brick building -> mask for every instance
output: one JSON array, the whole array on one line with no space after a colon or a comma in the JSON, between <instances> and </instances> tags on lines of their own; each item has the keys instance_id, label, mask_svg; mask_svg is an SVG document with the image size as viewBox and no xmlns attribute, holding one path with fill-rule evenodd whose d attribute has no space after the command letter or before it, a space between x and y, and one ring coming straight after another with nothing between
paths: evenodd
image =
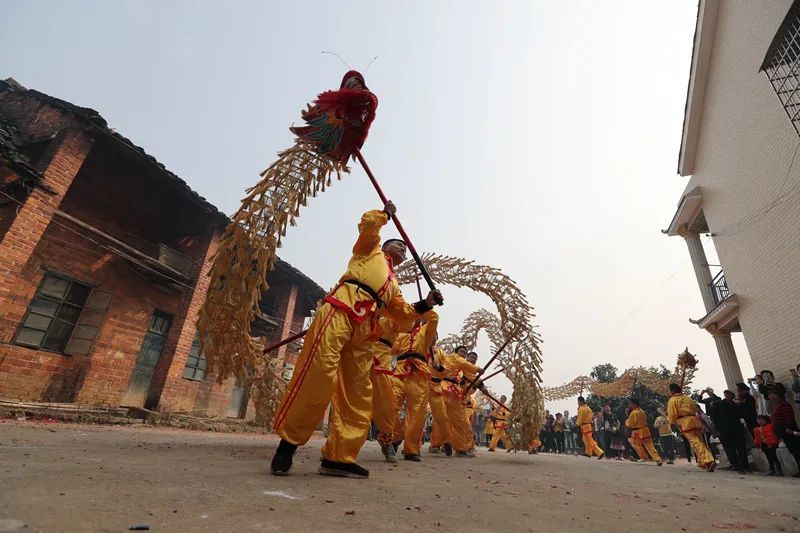
<instances>
[{"instance_id":1,"label":"brick building","mask_svg":"<svg viewBox=\"0 0 800 533\"><path fill-rule=\"evenodd\" d=\"M691 320L714 336L729 389L743 378L730 335L743 333L755 370L771 369L780 382L791 383L789 369L800 363L800 202L800 156L800 3L787 0L768 2L725 2L717 0L700 0L679 158L678 174L690 178L666 234L685 238L704 305ZM711 248L715 251L721 265L708 265ZM701 237L705 234L711 238L704 243Z\"/></svg>"},{"instance_id":2,"label":"brick building","mask_svg":"<svg viewBox=\"0 0 800 533\"><path fill-rule=\"evenodd\" d=\"M247 405L245 392L231 379L218 386L205 372L205 359L197 351L195 321L207 289L209 263L228 218L142 149L109 128L99 113L23 87L11 80L0 81L0 398L105 405L126 405L156 407L213 415L244 416ZM255 328L270 341L299 328L323 292L320 286L281 260L269 279L272 289L264 295ZM283 352L292 363L292 347Z\"/></svg>"}]
</instances>

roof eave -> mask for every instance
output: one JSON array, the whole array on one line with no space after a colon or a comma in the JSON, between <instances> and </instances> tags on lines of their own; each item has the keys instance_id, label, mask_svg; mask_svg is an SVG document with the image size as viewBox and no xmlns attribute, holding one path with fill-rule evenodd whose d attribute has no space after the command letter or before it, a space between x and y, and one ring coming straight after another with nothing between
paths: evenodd
<instances>
[{"instance_id":1,"label":"roof eave","mask_svg":"<svg viewBox=\"0 0 800 533\"><path fill-rule=\"evenodd\" d=\"M709 68L719 5L719 0L699 0L698 11L688 85L678 165L678 174L682 176L689 176L693 173L696 152L698 133L703 109Z\"/></svg>"}]
</instances>

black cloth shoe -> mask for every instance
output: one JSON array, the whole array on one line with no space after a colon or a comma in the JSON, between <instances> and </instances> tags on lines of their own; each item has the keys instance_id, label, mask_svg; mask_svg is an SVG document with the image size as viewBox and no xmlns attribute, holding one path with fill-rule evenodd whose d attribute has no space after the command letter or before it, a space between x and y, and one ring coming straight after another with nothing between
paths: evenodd
<instances>
[{"instance_id":1,"label":"black cloth shoe","mask_svg":"<svg viewBox=\"0 0 800 533\"><path fill-rule=\"evenodd\" d=\"M413 454L404 454L404 460L416 462L421 462L421 459L419 455Z\"/></svg>"},{"instance_id":2,"label":"black cloth shoe","mask_svg":"<svg viewBox=\"0 0 800 533\"><path fill-rule=\"evenodd\" d=\"M271 462L270 469L270 474L278 476L286 476L291 472L293 456L298 447L282 439Z\"/></svg>"},{"instance_id":3,"label":"black cloth shoe","mask_svg":"<svg viewBox=\"0 0 800 533\"><path fill-rule=\"evenodd\" d=\"M320 474L332 476L353 478L360 479L365 479L369 477L369 471L366 469L354 463L345 463L330 461L326 459L323 459L318 470Z\"/></svg>"},{"instance_id":4,"label":"black cloth shoe","mask_svg":"<svg viewBox=\"0 0 800 533\"><path fill-rule=\"evenodd\" d=\"M447 443L443 445L445 446L444 447L445 455L449 457L452 456L453 450L451 445Z\"/></svg>"}]
</instances>

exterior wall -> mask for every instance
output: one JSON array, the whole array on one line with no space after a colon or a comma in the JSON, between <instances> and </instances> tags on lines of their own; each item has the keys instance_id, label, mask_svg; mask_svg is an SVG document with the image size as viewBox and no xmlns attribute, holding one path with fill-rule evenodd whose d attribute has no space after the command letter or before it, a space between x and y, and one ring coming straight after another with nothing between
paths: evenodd
<instances>
[{"instance_id":1,"label":"exterior wall","mask_svg":"<svg viewBox=\"0 0 800 533\"><path fill-rule=\"evenodd\" d=\"M687 185L686 192L699 185L703 192L703 208L729 287L739 298L741 327L756 370L772 369L779 380L789 383L788 369L800 362L800 200L797 193L800 186L800 154L789 172L793 155L800 141L765 75L758 71L767 49L792 1L754 2L739 0L720 3L693 176Z\"/></svg>"}]
</instances>

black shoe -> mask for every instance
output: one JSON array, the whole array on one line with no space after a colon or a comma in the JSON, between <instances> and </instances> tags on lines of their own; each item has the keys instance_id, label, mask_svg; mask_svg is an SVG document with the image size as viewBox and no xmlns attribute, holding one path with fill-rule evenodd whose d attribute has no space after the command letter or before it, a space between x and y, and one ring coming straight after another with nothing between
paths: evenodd
<instances>
[{"instance_id":1,"label":"black shoe","mask_svg":"<svg viewBox=\"0 0 800 533\"><path fill-rule=\"evenodd\" d=\"M369 477L369 471L366 469L354 463L345 463L330 461L326 459L323 459L318 470L320 474L332 476L365 479Z\"/></svg>"},{"instance_id":2,"label":"black shoe","mask_svg":"<svg viewBox=\"0 0 800 533\"><path fill-rule=\"evenodd\" d=\"M419 455L415 454L404 454L404 460L416 462L421 462L421 459Z\"/></svg>"},{"instance_id":3,"label":"black shoe","mask_svg":"<svg viewBox=\"0 0 800 533\"><path fill-rule=\"evenodd\" d=\"M453 451L452 447L449 443L445 443L444 446L445 455L449 457L452 456Z\"/></svg>"},{"instance_id":4,"label":"black shoe","mask_svg":"<svg viewBox=\"0 0 800 533\"><path fill-rule=\"evenodd\" d=\"M282 439L271 462L270 469L270 474L278 476L287 476L291 470L293 456L298 447Z\"/></svg>"}]
</instances>

